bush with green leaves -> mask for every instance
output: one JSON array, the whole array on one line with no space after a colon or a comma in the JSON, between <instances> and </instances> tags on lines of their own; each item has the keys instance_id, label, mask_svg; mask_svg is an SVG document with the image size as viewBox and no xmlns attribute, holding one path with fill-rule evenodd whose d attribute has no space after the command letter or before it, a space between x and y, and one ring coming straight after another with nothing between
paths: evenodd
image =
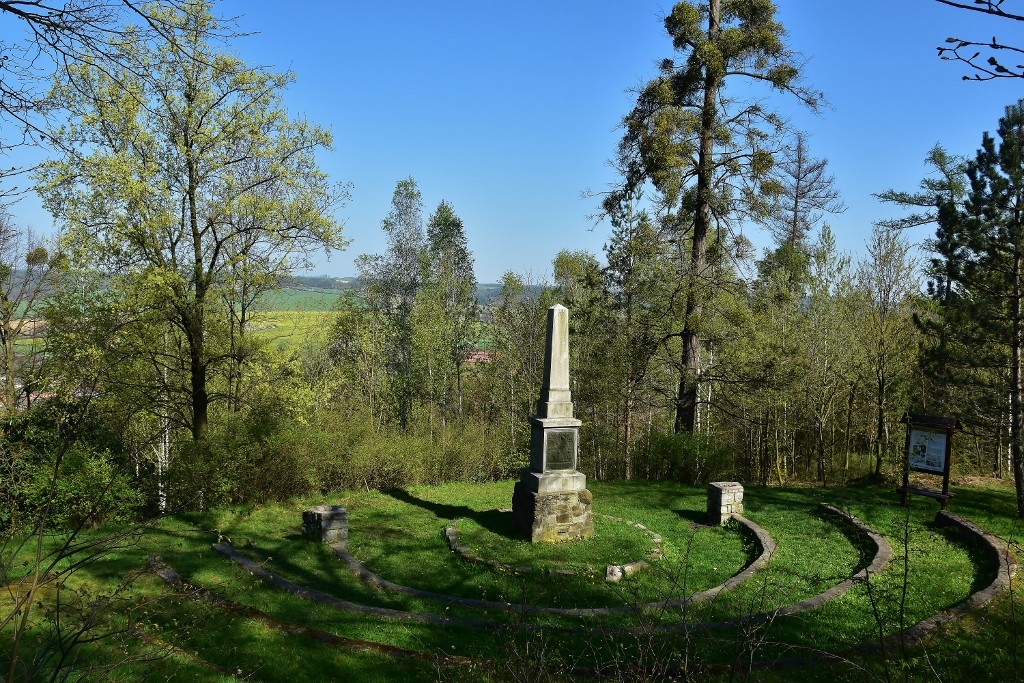
<instances>
[{"instance_id":1,"label":"bush with green leaves","mask_svg":"<svg viewBox=\"0 0 1024 683\"><path fill-rule=\"evenodd\" d=\"M100 425L93 423L83 426L68 417L75 414L77 408L53 402L19 414L9 415L3 425L4 440L0 450L0 495L0 529L13 529L25 523L33 524L48 506L47 527L59 529L94 526L108 521L134 519L141 510L143 499L119 441Z\"/></svg>"},{"instance_id":2,"label":"bush with green leaves","mask_svg":"<svg viewBox=\"0 0 1024 683\"><path fill-rule=\"evenodd\" d=\"M728 449L716 444L714 440L704 436L687 432L673 433L654 432L640 444L637 450L637 472L640 477L655 480L667 479L687 484L702 484L711 481L735 478L735 457Z\"/></svg>"},{"instance_id":3,"label":"bush with green leaves","mask_svg":"<svg viewBox=\"0 0 1024 683\"><path fill-rule=\"evenodd\" d=\"M144 500L133 484L131 477L120 469L110 451L97 449L87 444L72 443L63 454L55 453L51 458L31 464L26 468L20 498L24 510L34 516L46 509L48 503L48 525L57 528L93 527L108 521L134 519Z\"/></svg>"}]
</instances>

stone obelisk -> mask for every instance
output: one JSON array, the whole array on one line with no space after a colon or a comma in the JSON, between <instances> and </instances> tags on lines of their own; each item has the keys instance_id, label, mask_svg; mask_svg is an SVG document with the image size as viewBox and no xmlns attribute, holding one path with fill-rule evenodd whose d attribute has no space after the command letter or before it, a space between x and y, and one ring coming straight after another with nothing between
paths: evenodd
<instances>
[{"instance_id":1,"label":"stone obelisk","mask_svg":"<svg viewBox=\"0 0 1024 683\"><path fill-rule=\"evenodd\" d=\"M569 381L568 310L560 304L549 308L543 384L535 415L530 416L531 432L530 466L522 469L520 480L515 484L512 506L517 528L533 542L555 541L589 537L593 535L593 524L591 511L592 495L586 488L586 476L577 470L580 420L575 419Z\"/></svg>"}]
</instances>

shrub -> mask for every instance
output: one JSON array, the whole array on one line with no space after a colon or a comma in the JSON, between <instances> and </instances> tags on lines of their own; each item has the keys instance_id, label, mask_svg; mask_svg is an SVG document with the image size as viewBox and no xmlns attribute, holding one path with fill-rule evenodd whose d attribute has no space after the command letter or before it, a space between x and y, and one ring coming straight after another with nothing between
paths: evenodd
<instances>
[{"instance_id":1,"label":"shrub","mask_svg":"<svg viewBox=\"0 0 1024 683\"><path fill-rule=\"evenodd\" d=\"M86 444L75 443L68 448L58 469L53 456L47 461L37 462L29 466L21 496L22 503L28 513L34 515L42 511L52 495L48 527L71 528L81 526L96 526L107 521L132 519L143 502L143 496L134 488L131 478L118 468L109 451L96 449Z\"/></svg>"},{"instance_id":2,"label":"shrub","mask_svg":"<svg viewBox=\"0 0 1024 683\"><path fill-rule=\"evenodd\" d=\"M189 441L180 445L172 459L169 488L170 502L173 508L200 509L222 504L254 504L317 492L323 493L345 489L385 489L459 481L487 481L514 476L526 462L526 457L512 454L486 425L468 421L427 432L380 426L369 413L322 409L301 422L283 411L253 409L225 416L224 422L211 423L206 441L198 445Z\"/></svg>"},{"instance_id":3,"label":"shrub","mask_svg":"<svg viewBox=\"0 0 1024 683\"><path fill-rule=\"evenodd\" d=\"M68 425L68 416L76 414L77 406L53 401L42 403L28 411L5 416L0 456L0 530L11 529L25 523L31 523L53 498L46 524L53 529L94 526L109 520L134 519L141 507L144 498L136 489L131 470L127 468L123 450L115 436L101 424L84 420Z\"/></svg>"},{"instance_id":4,"label":"shrub","mask_svg":"<svg viewBox=\"0 0 1024 683\"><path fill-rule=\"evenodd\" d=\"M293 450L281 434L288 428L276 418L259 411L233 414L231 421L211 423L206 439L199 443L189 440L179 445L171 461L169 476L169 495L172 508L205 509L221 504L260 503L306 493L316 486L310 474L314 470L303 458L304 453Z\"/></svg>"},{"instance_id":5,"label":"shrub","mask_svg":"<svg viewBox=\"0 0 1024 683\"><path fill-rule=\"evenodd\" d=\"M674 433L660 433L656 432L639 444L637 450L637 471L639 475L653 480L669 479L688 484L699 485L710 481L732 479L736 477L734 456L727 448L717 445L707 437L686 432Z\"/></svg>"}]
</instances>

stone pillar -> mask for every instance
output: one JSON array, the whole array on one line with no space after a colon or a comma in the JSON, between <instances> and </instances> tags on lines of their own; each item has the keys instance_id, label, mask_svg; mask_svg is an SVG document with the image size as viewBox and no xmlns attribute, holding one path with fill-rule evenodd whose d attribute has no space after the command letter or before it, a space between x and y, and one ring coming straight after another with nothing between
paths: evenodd
<instances>
[{"instance_id":1,"label":"stone pillar","mask_svg":"<svg viewBox=\"0 0 1024 683\"><path fill-rule=\"evenodd\" d=\"M514 519L519 530L533 542L566 540L593 536L593 523L591 513L592 496L586 488L586 476L577 470L580 420L575 419L569 381L568 314L566 307L557 305L550 308L548 314L543 384L535 415L530 416L531 432L530 466L522 470L520 481L516 483L512 503Z\"/></svg>"},{"instance_id":2,"label":"stone pillar","mask_svg":"<svg viewBox=\"0 0 1024 683\"><path fill-rule=\"evenodd\" d=\"M713 482L708 485L707 494L707 516L709 525L719 526L723 524L735 514L743 515L743 486L737 482Z\"/></svg>"},{"instance_id":3,"label":"stone pillar","mask_svg":"<svg viewBox=\"0 0 1024 683\"><path fill-rule=\"evenodd\" d=\"M346 547L348 538L348 527L347 510L342 506L331 506L323 505L304 510L302 529L303 534L324 543L338 543Z\"/></svg>"}]
</instances>

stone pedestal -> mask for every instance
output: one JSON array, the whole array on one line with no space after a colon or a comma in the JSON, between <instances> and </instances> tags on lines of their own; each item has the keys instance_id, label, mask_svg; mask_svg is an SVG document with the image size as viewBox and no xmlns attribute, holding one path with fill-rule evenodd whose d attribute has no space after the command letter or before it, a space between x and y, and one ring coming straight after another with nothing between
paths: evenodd
<instances>
[{"instance_id":1,"label":"stone pedestal","mask_svg":"<svg viewBox=\"0 0 1024 683\"><path fill-rule=\"evenodd\" d=\"M713 482L708 485L707 494L707 510L708 524L718 526L722 525L735 514L743 515L743 486L737 482Z\"/></svg>"},{"instance_id":2,"label":"stone pedestal","mask_svg":"<svg viewBox=\"0 0 1024 683\"><path fill-rule=\"evenodd\" d=\"M538 473L575 471L577 465L578 435L581 421L571 417L557 417L557 418L530 416L531 436L530 469Z\"/></svg>"},{"instance_id":3,"label":"stone pedestal","mask_svg":"<svg viewBox=\"0 0 1024 683\"><path fill-rule=\"evenodd\" d=\"M592 493L584 488L559 492L539 493L531 489L530 483L536 473L525 470L523 479L516 483L512 501L513 513L517 528L533 542L549 542L588 538L593 535L593 522L591 510ZM542 487L558 490L561 483Z\"/></svg>"},{"instance_id":4,"label":"stone pedestal","mask_svg":"<svg viewBox=\"0 0 1024 683\"><path fill-rule=\"evenodd\" d=\"M303 534L324 543L339 543L346 546L348 538L348 514L346 508L339 506L329 506L325 505L311 508L304 511L303 516L302 530Z\"/></svg>"}]
</instances>

